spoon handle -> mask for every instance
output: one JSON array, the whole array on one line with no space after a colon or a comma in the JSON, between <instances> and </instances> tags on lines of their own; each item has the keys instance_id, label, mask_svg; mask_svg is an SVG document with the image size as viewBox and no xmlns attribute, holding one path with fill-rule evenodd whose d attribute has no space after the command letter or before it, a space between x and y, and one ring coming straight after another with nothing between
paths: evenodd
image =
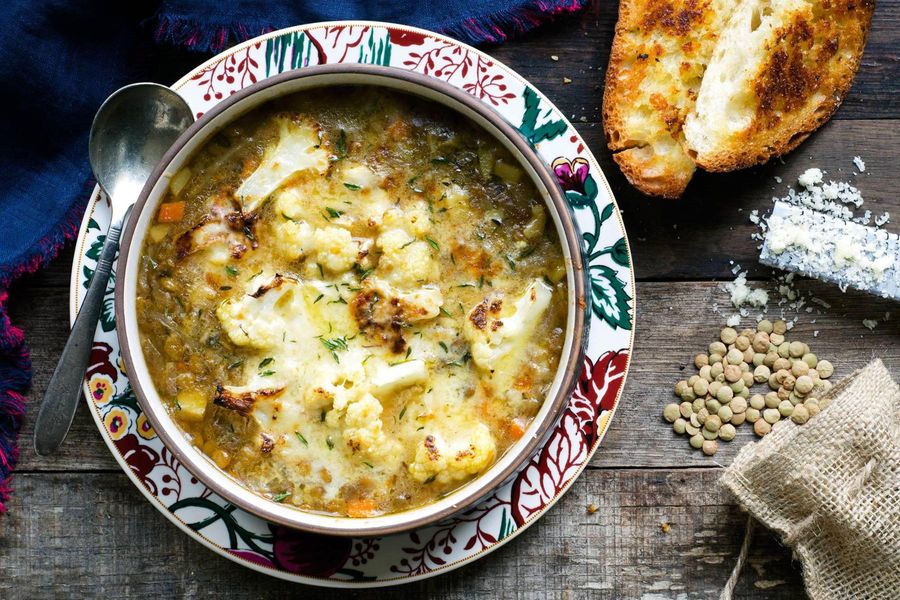
<instances>
[{"instance_id":1,"label":"spoon handle","mask_svg":"<svg viewBox=\"0 0 900 600\"><path fill-rule=\"evenodd\" d=\"M61 445L69 430L77 407L82 395L82 386L89 361L95 332L106 291L112 265L118 249L121 226L120 222L110 227L95 271L60 359L47 387L35 425L34 447L37 454L43 456L51 454Z\"/></svg>"}]
</instances>

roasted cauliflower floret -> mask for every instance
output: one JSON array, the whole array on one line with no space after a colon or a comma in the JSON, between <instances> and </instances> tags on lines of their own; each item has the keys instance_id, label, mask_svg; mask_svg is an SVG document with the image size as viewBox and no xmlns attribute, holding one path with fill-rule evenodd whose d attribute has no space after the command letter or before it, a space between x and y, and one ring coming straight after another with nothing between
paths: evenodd
<instances>
[{"instance_id":1,"label":"roasted cauliflower floret","mask_svg":"<svg viewBox=\"0 0 900 600\"><path fill-rule=\"evenodd\" d=\"M362 453L388 468L396 468L401 458L401 447L398 441L387 437L383 430L383 423L381 417L383 410L381 403L371 394L366 393L361 395L346 405L344 412L343 440L353 453Z\"/></svg>"},{"instance_id":2,"label":"roasted cauliflower floret","mask_svg":"<svg viewBox=\"0 0 900 600\"><path fill-rule=\"evenodd\" d=\"M374 394L382 398L386 398L400 390L417 384L421 384L427 381L428 370L424 361L416 359L390 365L385 365L377 369L372 378L372 389Z\"/></svg>"},{"instance_id":3,"label":"roasted cauliflower floret","mask_svg":"<svg viewBox=\"0 0 900 600\"><path fill-rule=\"evenodd\" d=\"M248 346L262 349L272 347L280 343L287 328L287 322L291 321L293 327L301 323L305 315L304 305L301 296L298 292L298 284L295 280L277 274L266 283L259 285L262 276L254 279L251 293L224 301L216 310L216 315L223 329L234 344L240 346Z\"/></svg>"},{"instance_id":4,"label":"roasted cauliflower floret","mask_svg":"<svg viewBox=\"0 0 900 600\"><path fill-rule=\"evenodd\" d=\"M526 347L540 318L549 305L553 290L542 281L536 278L525 290L521 297L510 306L508 301L503 295L494 294L475 306L468 314L462 331L470 344L473 361L481 369L492 372L496 371L508 359L516 363Z\"/></svg>"},{"instance_id":5,"label":"roasted cauliflower floret","mask_svg":"<svg viewBox=\"0 0 900 600\"><path fill-rule=\"evenodd\" d=\"M340 273L349 270L355 263L358 252L358 246L354 241L349 231L339 227L330 226L314 230L313 240L315 255L314 259L327 270L333 273Z\"/></svg>"},{"instance_id":6,"label":"roasted cauliflower floret","mask_svg":"<svg viewBox=\"0 0 900 600\"><path fill-rule=\"evenodd\" d=\"M283 255L293 260L305 257L319 264L331 273L342 273L352 268L357 259L359 246L353 239L349 231L340 227L328 226L321 228L314 228L306 222L285 219L273 226L276 248Z\"/></svg>"},{"instance_id":7,"label":"roasted cauliflower floret","mask_svg":"<svg viewBox=\"0 0 900 600\"><path fill-rule=\"evenodd\" d=\"M270 195L298 173L307 172L319 175L325 172L329 166L329 154L326 149L322 133L318 125L309 119L296 122L288 115L282 115L278 117L279 123L279 138L277 144L270 146L256 170L241 184L234 194L245 212L252 212Z\"/></svg>"},{"instance_id":8,"label":"roasted cauliflower floret","mask_svg":"<svg viewBox=\"0 0 900 600\"><path fill-rule=\"evenodd\" d=\"M379 236L376 243L382 252L378 267L379 275L397 285L409 287L420 285L425 282L434 281L439 278L439 267L431 247L427 242L418 240L402 229L390 229Z\"/></svg>"},{"instance_id":9,"label":"roasted cauliflower floret","mask_svg":"<svg viewBox=\"0 0 900 600\"><path fill-rule=\"evenodd\" d=\"M483 471L493 463L496 453L496 443L487 426L480 421L467 427L463 436L447 437L435 432L426 434L417 448L414 460L408 468L411 477L417 481L422 482L433 480L443 484L464 480Z\"/></svg>"},{"instance_id":10,"label":"roasted cauliflower floret","mask_svg":"<svg viewBox=\"0 0 900 600\"><path fill-rule=\"evenodd\" d=\"M384 213L383 222L383 227L386 231L393 229L403 229L413 237L421 237L431 231L432 225L427 203L423 201L419 201L412 206L404 210L397 208L392 208Z\"/></svg>"},{"instance_id":11,"label":"roasted cauliflower floret","mask_svg":"<svg viewBox=\"0 0 900 600\"><path fill-rule=\"evenodd\" d=\"M346 408L359 394L360 386L365 381L365 370L359 362L345 359L343 362L317 372L314 379L304 393L304 402L311 410L337 409L332 418L332 426L337 426L339 417Z\"/></svg>"},{"instance_id":12,"label":"roasted cauliflower floret","mask_svg":"<svg viewBox=\"0 0 900 600\"><path fill-rule=\"evenodd\" d=\"M285 219L272 225L272 231L274 239L274 247L277 252L290 259L295 260L301 257L313 247L315 229L304 221L295 221Z\"/></svg>"}]
</instances>

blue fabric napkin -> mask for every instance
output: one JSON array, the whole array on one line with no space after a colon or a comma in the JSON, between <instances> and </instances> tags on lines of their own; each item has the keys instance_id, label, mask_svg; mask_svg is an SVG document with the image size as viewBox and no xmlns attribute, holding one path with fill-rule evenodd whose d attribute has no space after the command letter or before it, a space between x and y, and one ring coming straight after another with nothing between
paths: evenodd
<instances>
[{"instance_id":1,"label":"blue fabric napkin","mask_svg":"<svg viewBox=\"0 0 900 600\"><path fill-rule=\"evenodd\" d=\"M399 22L442 32L470 43L498 43L560 15L580 10L589 0L331 0L322 3L309 0L105 0L78 3L71 0L4 0L0 9L0 96L6 109L0 124L0 222L6 226L0 240L0 512L9 493L8 479L18 457L16 439L25 407L24 394L31 380L30 360L22 331L11 324L5 309L10 283L21 275L36 271L54 257L67 240L75 238L92 184L87 157L87 136L93 114L108 94L126 83L139 80L159 80L159 65L172 57L159 47L161 42L202 53L214 53L233 44L268 31L297 24L326 20L359 19Z\"/></svg>"}]
</instances>

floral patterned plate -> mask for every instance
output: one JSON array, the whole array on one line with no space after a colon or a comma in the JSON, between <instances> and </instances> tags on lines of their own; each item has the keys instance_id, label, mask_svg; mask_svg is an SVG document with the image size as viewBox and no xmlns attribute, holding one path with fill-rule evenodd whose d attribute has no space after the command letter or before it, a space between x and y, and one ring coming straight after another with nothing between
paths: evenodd
<instances>
[{"instance_id":1,"label":"floral patterned plate","mask_svg":"<svg viewBox=\"0 0 900 600\"><path fill-rule=\"evenodd\" d=\"M414 531L376 539L357 539L316 536L271 524L226 502L197 480L163 445L140 410L123 368L116 333L111 279L95 338L85 388L88 404L104 440L133 482L162 513L192 537L227 558L270 575L307 584L348 588L389 585L429 577L458 567L496 549L526 529L555 503L583 470L602 439L616 407L629 362L634 320L634 282L624 228L606 179L580 136L557 108L516 73L480 51L443 36L422 30L390 24L354 21L312 24L273 32L231 48L192 71L172 86L186 99L198 116L231 93L278 73L317 64L362 62L415 71L447 82L490 105L522 133L554 171L576 215L591 276L591 322L583 373L564 413L545 444L510 481L473 508L437 524ZM70 314L73 322L103 244L111 213L105 196L96 188L81 226L71 280Z\"/></svg>"}]
</instances>

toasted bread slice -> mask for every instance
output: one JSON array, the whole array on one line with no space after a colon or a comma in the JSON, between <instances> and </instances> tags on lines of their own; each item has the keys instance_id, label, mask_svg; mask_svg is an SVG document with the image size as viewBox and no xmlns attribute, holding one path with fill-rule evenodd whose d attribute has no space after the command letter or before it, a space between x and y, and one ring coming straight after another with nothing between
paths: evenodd
<instances>
[{"instance_id":1,"label":"toasted bread slice","mask_svg":"<svg viewBox=\"0 0 900 600\"><path fill-rule=\"evenodd\" d=\"M692 110L706 65L714 50L718 36L730 14L732 0L621 0L604 92L603 113L607 142L615 160L633 186L647 194L671 198L680 196L693 175L695 164L683 148L682 125L687 114Z\"/></svg>"},{"instance_id":2,"label":"toasted bread slice","mask_svg":"<svg viewBox=\"0 0 900 600\"><path fill-rule=\"evenodd\" d=\"M707 171L728 171L761 163L795 148L812 132L829 119L849 90L863 51L875 0L741 0L737 4L720 37L702 80L693 112L687 116L684 127L687 148L697 164Z\"/></svg>"}]
</instances>

